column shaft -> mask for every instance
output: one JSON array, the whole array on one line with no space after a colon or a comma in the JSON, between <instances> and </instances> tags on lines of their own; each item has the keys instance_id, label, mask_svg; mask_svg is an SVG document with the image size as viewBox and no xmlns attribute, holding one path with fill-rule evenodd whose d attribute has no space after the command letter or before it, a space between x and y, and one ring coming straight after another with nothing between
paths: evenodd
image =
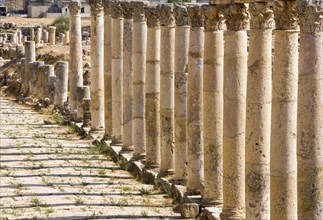
<instances>
[{"instance_id":1,"label":"column shaft","mask_svg":"<svg viewBox=\"0 0 323 220\"><path fill-rule=\"evenodd\" d=\"M30 62L34 62L36 60L35 43L34 41L26 41L25 44L25 74L26 78L25 83L25 87L24 94L25 92L28 96L28 93L30 93L30 83L29 85L31 78L29 68L29 64Z\"/></svg>"},{"instance_id":2,"label":"column shaft","mask_svg":"<svg viewBox=\"0 0 323 220\"><path fill-rule=\"evenodd\" d=\"M62 61L58 61L56 64L55 73L56 71L56 78L55 97L55 104L58 106L63 106L67 99L68 93L67 95L68 89L68 62Z\"/></svg>"}]
</instances>

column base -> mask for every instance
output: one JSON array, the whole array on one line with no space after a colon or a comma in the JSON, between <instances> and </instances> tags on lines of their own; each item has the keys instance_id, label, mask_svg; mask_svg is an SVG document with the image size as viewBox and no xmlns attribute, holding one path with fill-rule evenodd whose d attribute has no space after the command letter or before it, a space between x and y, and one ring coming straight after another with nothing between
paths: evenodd
<instances>
[{"instance_id":1,"label":"column base","mask_svg":"<svg viewBox=\"0 0 323 220\"><path fill-rule=\"evenodd\" d=\"M123 142L122 141L122 140L114 138L113 136L112 139L112 140L110 145L117 146L121 146Z\"/></svg>"},{"instance_id":2,"label":"column base","mask_svg":"<svg viewBox=\"0 0 323 220\"><path fill-rule=\"evenodd\" d=\"M175 173L175 171L173 170L168 170L166 171L160 171L158 175L156 176L159 177L164 177L172 175L176 174Z\"/></svg>"},{"instance_id":3,"label":"column base","mask_svg":"<svg viewBox=\"0 0 323 220\"><path fill-rule=\"evenodd\" d=\"M104 134L103 139L102 137L101 141L107 141L112 140L112 136L109 134Z\"/></svg>"},{"instance_id":4,"label":"column base","mask_svg":"<svg viewBox=\"0 0 323 220\"><path fill-rule=\"evenodd\" d=\"M209 198L202 198L202 201L203 205L208 206L214 206L221 207L223 206L223 202L222 200L218 200Z\"/></svg>"},{"instance_id":5,"label":"column base","mask_svg":"<svg viewBox=\"0 0 323 220\"><path fill-rule=\"evenodd\" d=\"M147 161L144 168L147 169L154 169L159 167L160 165L161 164L153 163L149 163Z\"/></svg>"},{"instance_id":6,"label":"column base","mask_svg":"<svg viewBox=\"0 0 323 220\"><path fill-rule=\"evenodd\" d=\"M142 153L143 154L133 154L133 158L132 156L131 160L142 160L146 158L146 154Z\"/></svg>"},{"instance_id":7,"label":"column base","mask_svg":"<svg viewBox=\"0 0 323 220\"><path fill-rule=\"evenodd\" d=\"M176 185L186 186L185 185L187 184L187 180L185 179L174 179L173 183Z\"/></svg>"},{"instance_id":8,"label":"column base","mask_svg":"<svg viewBox=\"0 0 323 220\"><path fill-rule=\"evenodd\" d=\"M129 146L124 146L123 144L121 151L126 151L126 152L130 151L134 151L133 145Z\"/></svg>"},{"instance_id":9,"label":"column base","mask_svg":"<svg viewBox=\"0 0 323 220\"><path fill-rule=\"evenodd\" d=\"M245 218L245 214L243 210L241 210L233 208L223 208L223 212L220 215L221 220L244 220Z\"/></svg>"}]
</instances>

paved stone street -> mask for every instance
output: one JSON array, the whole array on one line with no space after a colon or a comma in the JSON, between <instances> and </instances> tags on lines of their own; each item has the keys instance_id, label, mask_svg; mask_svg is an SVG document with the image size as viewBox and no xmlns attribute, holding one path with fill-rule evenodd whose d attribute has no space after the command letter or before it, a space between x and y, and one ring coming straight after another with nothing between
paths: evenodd
<instances>
[{"instance_id":1,"label":"paved stone street","mask_svg":"<svg viewBox=\"0 0 323 220\"><path fill-rule=\"evenodd\" d=\"M71 127L64 127L57 124L44 124L44 120L51 120L48 116L36 112L25 106L17 104L7 97L0 97L0 144L1 148L0 195L0 217L10 219L37 219L41 218L50 219L155 219L163 218L168 219L180 218L178 213L173 212L172 200L152 186L143 184L135 180L128 172L123 170L108 157L98 153L98 147L92 146L88 140L80 140Z\"/></svg>"}]
</instances>

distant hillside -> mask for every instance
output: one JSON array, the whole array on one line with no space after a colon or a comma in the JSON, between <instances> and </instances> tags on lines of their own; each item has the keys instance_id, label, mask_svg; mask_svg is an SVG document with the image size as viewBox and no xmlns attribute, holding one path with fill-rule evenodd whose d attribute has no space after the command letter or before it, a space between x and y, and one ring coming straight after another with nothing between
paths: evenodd
<instances>
[{"instance_id":1,"label":"distant hillside","mask_svg":"<svg viewBox=\"0 0 323 220\"><path fill-rule=\"evenodd\" d=\"M17 10L22 10L23 8L23 2L25 1L21 0L4 0L4 4L6 7L7 5L8 11Z\"/></svg>"}]
</instances>

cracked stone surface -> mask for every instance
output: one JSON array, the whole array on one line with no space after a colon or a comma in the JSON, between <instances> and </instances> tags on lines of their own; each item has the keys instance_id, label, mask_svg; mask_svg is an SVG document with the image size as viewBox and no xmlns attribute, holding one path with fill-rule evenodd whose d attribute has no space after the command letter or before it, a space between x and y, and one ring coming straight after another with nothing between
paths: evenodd
<instances>
[{"instance_id":1,"label":"cracked stone surface","mask_svg":"<svg viewBox=\"0 0 323 220\"><path fill-rule=\"evenodd\" d=\"M81 140L73 131L72 127L44 123L44 119L54 121L48 116L34 111L30 108L16 103L9 97L0 97L0 160L1 164L0 175L0 217L11 219L130 219L180 219L180 214L173 212L172 200L159 190L150 185L143 184L135 180L128 172L123 170L106 155L99 153L99 147L92 146L90 140Z\"/></svg>"}]
</instances>

